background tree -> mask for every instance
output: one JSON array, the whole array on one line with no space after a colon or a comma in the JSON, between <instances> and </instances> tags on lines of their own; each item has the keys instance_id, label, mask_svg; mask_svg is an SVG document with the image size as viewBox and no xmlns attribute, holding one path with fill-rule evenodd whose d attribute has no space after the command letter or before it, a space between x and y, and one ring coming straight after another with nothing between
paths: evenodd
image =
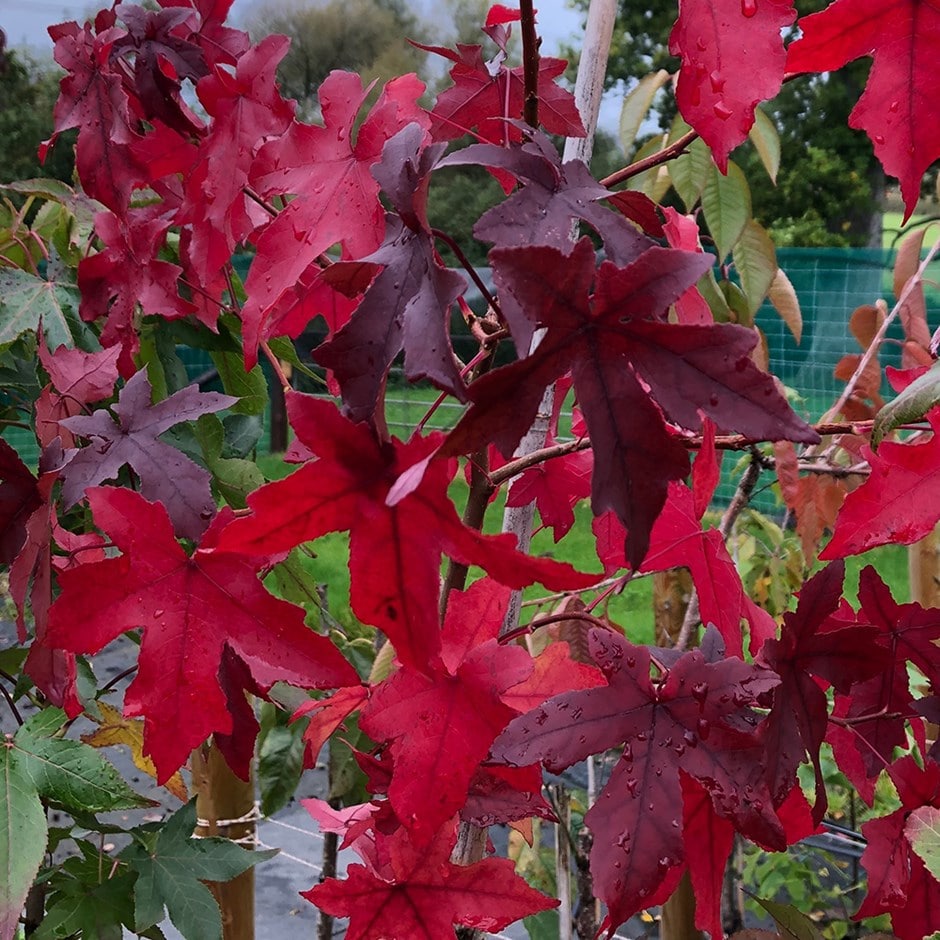
<instances>
[{"instance_id":1,"label":"background tree","mask_svg":"<svg viewBox=\"0 0 940 940\"><path fill-rule=\"evenodd\" d=\"M272 34L283 34L291 39L290 49L278 68L278 79L284 96L296 98L303 110L313 114L316 108L316 90L325 77L335 69L358 71L365 82L410 72L421 72L426 55L405 41L405 37L417 39L425 38L426 28L401 0L330 0L326 2L287 2L272 0L256 9L249 17L248 28L254 40Z\"/></svg>"},{"instance_id":2,"label":"background tree","mask_svg":"<svg viewBox=\"0 0 940 940\"><path fill-rule=\"evenodd\" d=\"M51 136L53 129L53 107L59 92L60 71L50 62L44 63L32 57L30 53L15 49L5 51L0 77L0 183L43 176L71 181L74 164L73 145L75 132L69 132L68 138L60 140L49 154L45 165L41 165L37 153L40 142Z\"/></svg>"}]
</instances>

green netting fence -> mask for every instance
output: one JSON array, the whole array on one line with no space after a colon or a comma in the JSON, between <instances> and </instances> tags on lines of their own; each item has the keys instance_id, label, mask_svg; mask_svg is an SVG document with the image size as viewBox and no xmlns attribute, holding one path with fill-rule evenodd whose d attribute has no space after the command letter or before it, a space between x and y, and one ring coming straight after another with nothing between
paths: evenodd
<instances>
[{"instance_id":1,"label":"green netting fence","mask_svg":"<svg viewBox=\"0 0 940 940\"><path fill-rule=\"evenodd\" d=\"M892 290L894 251L867 249L779 249L778 262L793 284L800 302L803 319L803 338L798 345L770 304L765 302L756 319L767 338L772 369L794 394L793 405L808 421L818 419L837 397L843 385L833 376L834 367L844 354L861 352L847 325L853 309L882 297L891 309L895 300ZM408 385L397 371L390 380L387 397L388 423L394 434L406 438L425 415L438 393L432 388ZM212 361L204 351L183 347L179 351L191 380L202 380L207 388L218 386L212 376ZM38 458L31 433L14 427L3 434L30 464ZM899 365L901 328L897 321L891 328L881 359L885 364ZM435 414L428 427L446 427L454 424L461 410L457 403L445 403ZM735 460L726 458L723 479L717 495L719 501L730 499L735 483ZM935 326L940 322L940 288L927 287L928 322ZM315 325L298 343L302 357L323 335ZM470 337L459 337L455 342L458 355L465 359L472 355L476 344ZM758 495L757 507L770 512L776 503L768 492ZM235 260L239 275L245 276L251 257L242 255ZM321 390L323 385L309 385L300 375L298 385L309 391ZM940 283L940 261L927 277Z\"/></svg>"}]
</instances>

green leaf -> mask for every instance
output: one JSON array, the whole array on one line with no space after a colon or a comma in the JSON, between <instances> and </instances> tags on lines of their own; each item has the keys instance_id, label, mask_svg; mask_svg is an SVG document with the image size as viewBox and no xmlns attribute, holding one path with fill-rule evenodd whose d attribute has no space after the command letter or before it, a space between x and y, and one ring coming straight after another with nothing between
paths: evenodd
<instances>
[{"instance_id":1,"label":"green leaf","mask_svg":"<svg viewBox=\"0 0 940 940\"><path fill-rule=\"evenodd\" d=\"M302 607L309 613L313 611L319 612L322 602L315 577L309 566L311 559L309 550L301 546L292 550L287 558L273 567L266 581L266 586L282 599Z\"/></svg>"},{"instance_id":2,"label":"green leaf","mask_svg":"<svg viewBox=\"0 0 940 940\"><path fill-rule=\"evenodd\" d=\"M793 906L755 897L754 900L763 907L776 923L782 936L794 940L823 940L822 935L812 920L805 914Z\"/></svg>"},{"instance_id":3,"label":"green leaf","mask_svg":"<svg viewBox=\"0 0 940 940\"><path fill-rule=\"evenodd\" d=\"M191 384L185 367L177 352L176 342L168 322L160 318L146 318L140 333L140 350L138 358L141 365L146 366L149 380L152 387L154 401L162 401L178 390Z\"/></svg>"},{"instance_id":4,"label":"green leaf","mask_svg":"<svg viewBox=\"0 0 940 940\"><path fill-rule=\"evenodd\" d=\"M701 194L702 207L706 223L717 247L719 263L724 260L740 238L751 215L751 196L747 181L742 171L733 161L729 161L727 175L722 175L715 165Z\"/></svg>"},{"instance_id":5,"label":"green leaf","mask_svg":"<svg viewBox=\"0 0 940 940\"><path fill-rule=\"evenodd\" d=\"M221 456L226 436L226 426L214 415L204 415L199 418L195 425L195 436L200 446L202 459L213 476L213 481L218 492L228 504L236 508L245 508L247 496L265 482L263 474L254 462L238 458L227 458Z\"/></svg>"},{"instance_id":6,"label":"green leaf","mask_svg":"<svg viewBox=\"0 0 940 940\"><path fill-rule=\"evenodd\" d=\"M155 805L151 801L133 792L115 768L89 746L79 742L53 736L65 722L65 714L59 709L47 708L26 722L17 733L13 743L20 765L38 793L47 800L90 813Z\"/></svg>"},{"instance_id":7,"label":"green leaf","mask_svg":"<svg viewBox=\"0 0 940 940\"><path fill-rule=\"evenodd\" d=\"M872 447L876 448L888 433L905 424L918 421L924 417L928 411L940 402L940 363L935 363L930 369L905 388L889 403L882 408L875 417L871 436Z\"/></svg>"},{"instance_id":8,"label":"green leaf","mask_svg":"<svg viewBox=\"0 0 940 940\"><path fill-rule=\"evenodd\" d=\"M649 112L656 94L670 78L669 72L663 69L644 75L638 83L624 98L619 125L619 138L624 154L629 155L634 149L636 137L642 124Z\"/></svg>"},{"instance_id":9,"label":"green leaf","mask_svg":"<svg viewBox=\"0 0 940 940\"><path fill-rule=\"evenodd\" d=\"M120 940L124 933L122 924L133 930L134 907L132 901L135 876L127 871L112 872L113 860L109 857L100 858L96 855L91 857L67 859L55 872L48 892L46 914L38 930L33 934L34 940L61 940L74 935L102 940Z\"/></svg>"},{"instance_id":10,"label":"green leaf","mask_svg":"<svg viewBox=\"0 0 940 940\"><path fill-rule=\"evenodd\" d=\"M523 924L529 935L530 940L559 940L559 915L557 910L547 910L523 919Z\"/></svg>"},{"instance_id":11,"label":"green leaf","mask_svg":"<svg viewBox=\"0 0 940 940\"><path fill-rule=\"evenodd\" d=\"M673 186L685 205L687 212L691 210L700 198L714 168L714 164L710 151L701 139L696 139L689 146L686 152L670 163L669 173ZM670 132L669 143L673 143L691 128L681 118L677 118Z\"/></svg>"},{"instance_id":12,"label":"green leaf","mask_svg":"<svg viewBox=\"0 0 940 940\"><path fill-rule=\"evenodd\" d=\"M277 851L249 851L228 840L219 838L196 839L192 837L196 822L195 801L190 801L158 827L143 826L131 831L135 841L121 852L120 858L139 874L134 888L135 906L135 929L142 932L162 920L165 907L173 924L187 940L222 940L221 916L217 903L203 881L228 881L255 865L273 856Z\"/></svg>"},{"instance_id":13,"label":"green leaf","mask_svg":"<svg viewBox=\"0 0 940 940\"><path fill-rule=\"evenodd\" d=\"M210 355L217 368L225 392L241 399L231 410L237 414L254 415L263 413L268 401L267 383L260 365L256 365L251 371L245 372L243 355L239 352L231 352L211 351Z\"/></svg>"},{"instance_id":14,"label":"green leaf","mask_svg":"<svg viewBox=\"0 0 940 940\"><path fill-rule=\"evenodd\" d=\"M43 858L47 840L46 814L32 780L22 769L22 757L15 748L10 747L8 739L0 742L0 940L12 940L17 932L19 918L26 898Z\"/></svg>"},{"instance_id":15,"label":"green leaf","mask_svg":"<svg viewBox=\"0 0 940 940\"><path fill-rule=\"evenodd\" d=\"M905 833L913 849L922 860L930 873L935 879L940 880L940 809L930 806L924 806L914 810L909 816L905 824Z\"/></svg>"},{"instance_id":16,"label":"green leaf","mask_svg":"<svg viewBox=\"0 0 940 940\"><path fill-rule=\"evenodd\" d=\"M303 770L304 743L303 738L304 723L289 724L287 715L279 709L273 709L277 715L275 722L259 739L258 750L258 780L261 796L261 809L264 816L269 816L287 805L298 787Z\"/></svg>"},{"instance_id":17,"label":"green leaf","mask_svg":"<svg viewBox=\"0 0 940 940\"><path fill-rule=\"evenodd\" d=\"M772 182L776 183L781 157L781 146L778 132L773 120L760 108L756 108L755 113L755 121L749 133L749 139L754 146Z\"/></svg>"},{"instance_id":18,"label":"green leaf","mask_svg":"<svg viewBox=\"0 0 940 940\"><path fill-rule=\"evenodd\" d=\"M747 298L748 309L752 316L757 312L768 292L778 268L774 246L766 231L755 220L749 219L733 249L733 259L741 279L742 287Z\"/></svg>"},{"instance_id":19,"label":"green leaf","mask_svg":"<svg viewBox=\"0 0 940 940\"><path fill-rule=\"evenodd\" d=\"M708 305L715 321L723 323L732 321L734 317L723 292L719 286L713 268L707 271L699 280L696 286Z\"/></svg>"},{"instance_id":20,"label":"green leaf","mask_svg":"<svg viewBox=\"0 0 940 940\"><path fill-rule=\"evenodd\" d=\"M358 727L358 716L350 716L344 721L345 733L341 736L333 736L328 741L330 790L328 800L341 799L344 805L352 805L368 801L370 797L366 785L366 778L352 751L367 751L375 745Z\"/></svg>"},{"instance_id":21,"label":"green leaf","mask_svg":"<svg viewBox=\"0 0 940 940\"><path fill-rule=\"evenodd\" d=\"M325 381L322 374L319 374L301 361L293 342L288 336L273 337L268 342L268 347L277 358L289 364L303 373L308 377L312 378L325 385Z\"/></svg>"},{"instance_id":22,"label":"green leaf","mask_svg":"<svg viewBox=\"0 0 940 940\"><path fill-rule=\"evenodd\" d=\"M246 458L252 455L257 447L263 432L264 426L263 420L256 415L227 414L222 419L222 424L224 431L224 437L220 455L225 458Z\"/></svg>"},{"instance_id":23,"label":"green leaf","mask_svg":"<svg viewBox=\"0 0 940 940\"><path fill-rule=\"evenodd\" d=\"M0 346L10 343L26 332L35 332L41 323L49 348L83 346L95 343L94 335L78 316L80 297L78 289L74 284L47 280L17 269L0 269Z\"/></svg>"}]
</instances>

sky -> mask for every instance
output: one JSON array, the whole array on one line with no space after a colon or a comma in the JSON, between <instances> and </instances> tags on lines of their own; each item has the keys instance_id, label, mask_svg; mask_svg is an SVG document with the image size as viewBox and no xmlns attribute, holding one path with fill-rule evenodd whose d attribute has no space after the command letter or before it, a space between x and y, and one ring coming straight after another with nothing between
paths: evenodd
<instances>
[{"instance_id":1,"label":"sky","mask_svg":"<svg viewBox=\"0 0 940 940\"><path fill-rule=\"evenodd\" d=\"M6 32L8 44L15 47L27 46L40 55L51 55L52 44L46 31L48 25L73 19L80 20L107 2L97 4L92 0L0 0L0 27ZM581 15L568 7L565 0L536 0L539 29L543 39L542 53L548 55L557 54L559 43L567 41L575 43L582 32ZM619 96L611 95L605 101L601 116L601 126L612 132L616 131L619 115ZM235 0L231 17L237 25L242 25L241 21L260 0ZM433 0L418 0L413 4L424 12L435 7ZM512 0L503 0L510 6Z\"/></svg>"}]
</instances>

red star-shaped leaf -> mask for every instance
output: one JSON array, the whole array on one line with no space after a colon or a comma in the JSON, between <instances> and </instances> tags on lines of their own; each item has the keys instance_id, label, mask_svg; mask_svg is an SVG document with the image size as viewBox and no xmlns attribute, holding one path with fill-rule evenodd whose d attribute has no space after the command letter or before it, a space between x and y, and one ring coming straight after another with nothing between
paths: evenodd
<instances>
[{"instance_id":1,"label":"red star-shaped leaf","mask_svg":"<svg viewBox=\"0 0 940 940\"><path fill-rule=\"evenodd\" d=\"M554 773L592 754L623 745L623 753L598 800L584 819L596 835L590 863L596 891L608 906L610 931L641 908L685 856L681 823L680 770L698 780L708 790L718 811L763 844L781 846L786 842L763 776L764 749L751 727L757 720L746 706L778 684L776 675L730 658L708 663L700 650L681 655L656 681L651 680L651 653L647 648L634 646L618 634L594 628L590 636L592 655L607 678L608 686L563 694L512 722L495 743L491 752L494 759L521 766L540 759Z\"/></svg>"},{"instance_id":2,"label":"red star-shaped leaf","mask_svg":"<svg viewBox=\"0 0 940 940\"><path fill-rule=\"evenodd\" d=\"M258 249L245 286L248 298L241 314L246 324L246 347L253 352L259 338L268 338L267 319L285 291L298 281L327 249L339 242L346 257L359 258L375 250L382 240L386 215L379 199L379 185L369 170L380 160L385 143L407 125L414 122L427 129L431 117L416 103L424 91L424 84L412 75L390 81L354 136L354 122L369 92L358 75L334 70L323 82L318 91L324 126L293 123L284 135L262 147L251 169L251 182L263 196L291 193L296 196L256 238Z\"/></svg>"},{"instance_id":3,"label":"red star-shaped leaf","mask_svg":"<svg viewBox=\"0 0 940 940\"><path fill-rule=\"evenodd\" d=\"M797 17L792 0L684 0L679 6L679 16L669 40L670 51L682 59L676 95L681 115L700 134L711 150L718 167L725 173L728 153L745 140L754 122L754 111L757 103L774 98L782 85L786 56L781 32Z\"/></svg>"},{"instance_id":4,"label":"red star-shaped leaf","mask_svg":"<svg viewBox=\"0 0 940 940\"><path fill-rule=\"evenodd\" d=\"M233 722L220 681L220 666L226 647L247 667L254 682L266 689L279 680L307 688L339 687L355 683L357 676L333 644L304 625L304 610L270 596L257 577L264 559L252 560L217 548L218 533L231 518L230 511L218 517L191 558L177 541L165 508L127 489L96 488L87 494L97 524L123 554L60 573L61 594L50 611L47 643L74 652L94 653L128 629L144 628L137 673L125 696L125 714L145 716L145 751L152 756L162 782L183 764L191 750L213 732L231 732Z\"/></svg>"},{"instance_id":5,"label":"red star-shaped leaf","mask_svg":"<svg viewBox=\"0 0 940 940\"><path fill-rule=\"evenodd\" d=\"M390 741L394 770L388 795L397 816L418 841L430 837L465 803L470 781L495 739L516 712L501 701L502 693L527 678L533 669L532 658L519 646L500 646L496 639L507 608L510 591L485 578L475 583L466 593L451 592L441 639L441 664L423 673L404 666L374 690L360 718L360 726L375 742Z\"/></svg>"},{"instance_id":6,"label":"red star-shaped leaf","mask_svg":"<svg viewBox=\"0 0 940 940\"><path fill-rule=\"evenodd\" d=\"M441 643L437 611L441 554L484 568L496 580L515 589L536 580L557 590L588 584L595 576L579 574L567 565L523 555L515 550L513 536L484 536L461 524L446 489L456 470L456 461L433 460L415 490L390 506L389 491L404 471L423 460L440 446L442 436L416 437L407 443L378 441L369 425L349 421L328 401L290 392L286 408L299 440L317 456L289 477L261 488L247 499L254 515L236 521L222 535L222 548L264 554L279 552L332 531L350 531L351 606L359 619L379 627L388 635L402 664L421 671L440 657Z\"/></svg>"},{"instance_id":7,"label":"red star-shaped leaf","mask_svg":"<svg viewBox=\"0 0 940 940\"><path fill-rule=\"evenodd\" d=\"M836 697L835 716L851 719L852 745L857 751L866 778L875 778L890 759L895 747L907 747L907 723L917 719L907 666L911 662L924 674L933 689L940 688L940 669L936 641L940 639L940 612L931 608L925 609L916 603L896 604L888 587L870 565L861 572L859 587L859 622L873 626L876 634L879 669ZM846 752L840 747L836 747L837 758ZM847 775L856 761L850 757ZM865 716L877 716L866 722Z\"/></svg>"},{"instance_id":8,"label":"red star-shaped leaf","mask_svg":"<svg viewBox=\"0 0 940 940\"><path fill-rule=\"evenodd\" d=\"M829 619L840 609L845 565L837 563L828 566L803 585L796 611L785 614L780 639L767 640L757 660L780 675L780 685L773 691L773 702L767 722L767 772L773 795L778 802L792 789L797 766L808 751L816 772L816 799L813 818L818 822L825 812L828 799L818 753L828 725L828 705L825 692L816 677L847 693L854 682L870 677L882 669L883 653L875 641L875 630L865 625L844 626L838 619Z\"/></svg>"},{"instance_id":9,"label":"red star-shaped leaf","mask_svg":"<svg viewBox=\"0 0 940 940\"><path fill-rule=\"evenodd\" d=\"M902 807L891 814L864 823L861 830L868 843L860 861L868 874L868 892L856 915L856 919L890 912L894 933L902 940L920 940L932 932L940 921L940 884L927 870L919 856L913 852L905 831L907 821L913 811L923 806L940 807L940 765L928 759L921 769L912 756L902 758L887 768L897 791Z\"/></svg>"},{"instance_id":10,"label":"red star-shaped leaf","mask_svg":"<svg viewBox=\"0 0 940 940\"><path fill-rule=\"evenodd\" d=\"M378 865L372 868L357 864L349 865L346 880L329 879L302 894L321 910L334 916L351 918L346 934L347 940L381 940L388 937L406 937L410 940L438 940L453 934L453 925L460 924L488 931L496 931L521 918L553 907L558 904L527 885L514 871L513 863L506 859L489 858L468 866L457 866L449 861L456 839L456 826L451 823L445 825L429 844L415 845L404 827L379 843Z\"/></svg>"},{"instance_id":11,"label":"red star-shaped leaf","mask_svg":"<svg viewBox=\"0 0 940 940\"><path fill-rule=\"evenodd\" d=\"M701 429L703 412L722 427L733 428L757 440L784 437L810 441L818 436L789 409L768 375L759 371L748 356L756 340L754 333L733 325L693 326L665 323L666 309L710 267L710 258L701 254L652 247L623 269L605 261L595 275L594 248L584 237L568 256L551 247L495 249L490 253L500 294L511 294L531 323L547 330L533 354L474 381L469 393L474 405L451 434L446 447L450 453L470 453L491 439L507 457L532 423L546 386L571 369L577 398L585 418L595 456L591 502L595 515L612 508L627 530L627 559L636 568L647 552L650 530L664 503L668 482L688 474L688 454L666 427L662 415L686 428Z\"/></svg>"},{"instance_id":12,"label":"red star-shaped leaf","mask_svg":"<svg viewBox=\"0 0 940 940\"><path fill-rule=\"evenodd\" d=\"M509 122L522 118L524 99L523 68L505 69L500 62L486 63L479 45L458 44L456 50L414 43L417 47L455 62L449 74L454 84L439 95L432 113L432 132L436 140L454 140L475 128L482 139L495 143L521 140L521 130ZM547 132L564 136L584 136L584 130L573 96L554 81L564 72L567 63L560 59L542 56L539 61L538 81L539 121Z\"/></svg>"},{"instance_id":13,"label":"red star-shaped leaf","mask_svg":"<svg viewBox=\"0 0 940 940\"><path fill-rule=\"evenodd\" d=\"M101 343L107 347L118 345L122 348L120 363L122 375L129 376L136 371L133 355L139 350L138 324L135 319L139 304L143 313L173 319L193 313L195 308L178 294L178 280L183 268L157 257L171 222L166 218L156 217L149 210L130 210L122 219L107 211L95 215L95 229L106 248L81 260L78 270L78 282L82 295L80 314L85 321L107 318L101 334Z\"/></svg>"},{"instance_id":14,"label":"red star-shaped leaf","mask_svg":"<svg viewBox=\"0 0 940 940\"><path fill-rule=\"evenodd\" d=\"M847 497L837 519L833 538L820 554L821 559L831 559L864 552L876 546L889 543L910 544L926 536L940 519L940 409L935 408L927 415L934 435L925 443L882 443L876 453L867 447L862 447L862 457L868 461L871 471L867 480Z\"/></svg>"},{"instance_id":15,"label":"red star-shaped leaf","mask_svg":"<svg viewBox=\"0 0 940 940\"><path fill-rule=\"evenodd\" d=\"M802 37L789 47L786 68L792 73L833 71L861 56L872 56L874 61L865 89L849 118L850 126L864 130L873 142L876 154L887 173L898 178L909 217L920 195L921 178L927 169L940 155L940 126L933 116L935 104L940 96L940 72L935 68L940 37L940 10L932 0L838 0L819 13L800 19Z\"/></svg>"},{"instance_id":16,"label":"red star-shaped leaf","mask_svg":"<svg viewBox=\"0 0 940 940\"><path fill-rule=\"evenodd\" d=\"M185 178L186 201L176 221L192 225L192 241L189 251L190 260L202 283L208 286L229 259L236 245L248 236L266 215L257 205L248 202L244 192L254 158L267 139L285 133L293 118L295 104L282 98L276 84L276 67L287 51L289 40L283 36L268 36L241 56L234 72L220 65L198 82L197 91L201 102L212 119L207 136L201 141L197 160Z\"/></svg>"},{"instance_id":17,"label":"red star-shaped leaf","mask_svg":"<svg viewBox=\"0 0 940 940\"><path fill-rule=\"evenodd\" d=\"M39 150L42 157L60 133L71 128L80 128L76 151L76 166L85 192L121 215L126 210L131 192L145 176L144 167L133 153L132 144L141 139L136 129L137 116L132 110L132 103L123 87L121 74L112 65L113 46L125 33L114 27L96 36L89 25L80 28L74 21L53 27L49 31L55 43L54 59L69 73L60 82L60 95L54 108L54 134Z\"/></svg>"}]
</instances>

